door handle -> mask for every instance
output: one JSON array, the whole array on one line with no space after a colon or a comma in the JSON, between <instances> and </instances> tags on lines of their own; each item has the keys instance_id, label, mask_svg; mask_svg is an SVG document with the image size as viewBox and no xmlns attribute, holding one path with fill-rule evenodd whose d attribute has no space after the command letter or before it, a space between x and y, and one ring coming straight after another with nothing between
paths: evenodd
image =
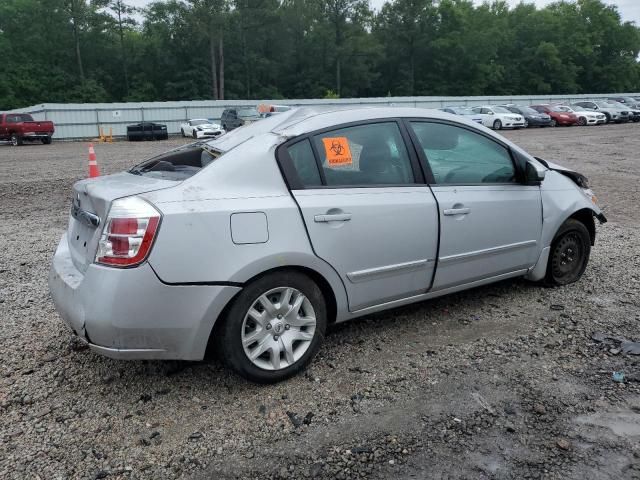
<instances>
[{"instance_id":1,"label":"door handle","mask_svg":"<svg viewBox=\"0 0 640 480\"><path fill-rule=\"evenodd\" d=\"M351 220L352 215L349 213L342 213L338 214L332 214L314 215L314 221L318 223L326 223L334 221L342 221L342 222Z\"/></svg>"},{"instance_id":2,"label":"door handle","mask_svg":"<svg viewBox=\"0 0 640 480\"><path fill-rule=\"evenodd\" d=\"M470 213L470 208L466 207L464 208L460 208L444 209L443 214L448 216L459 215L465 215Z\"/></svg>"}]
</instances>

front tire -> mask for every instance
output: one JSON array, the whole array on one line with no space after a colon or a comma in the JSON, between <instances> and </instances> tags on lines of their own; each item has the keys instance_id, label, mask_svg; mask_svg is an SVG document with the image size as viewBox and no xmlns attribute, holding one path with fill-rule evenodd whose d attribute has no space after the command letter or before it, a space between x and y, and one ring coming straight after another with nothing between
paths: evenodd
<instances>
[{"instance_id":1,"label":"front tire","mask_svg":"<svg viewBox=\"0 0 640 480\"><path fill-rule=\"evenodd\" d=\"M327 322L327 310L324 297L319 287L306 275L293 271L282 271L269 274L259 278L245 287L234 301L217 333L215 340L217 349L223 361L244 378L257 383L275 383L295 375L306 367L317 352L324 338Z\"/></svg>"},{"instance_id":2,"label":"front tire","mask_svg":"<svg viewBox=\"0 0 640 480\"><path fill-rule=\"evenodd\" d=\"M557 121L554 119L552 119L550 123L551 128L552 127L556 127L557 125Z\"/></svg>"},{"instance_id":3,"label":"front tire","mask_svg":"<svg viewBox=\"0 0 640 480\"><path fill-rule=\"evenodd\" d=\"M197 134L196 130L193 130L192 135L193 138L196 139L197 139Z\"/></svg>"},{"instance_id":4,"label":"front tire","mask_svg":"<svg viewBox=\"0 0 640 480\"><path fill-rule=\"evenodd\" d=\"M577 125L578 124L580 126L585 126L587 125L587 121L586 117L579 117Z\"/></svg>"},{"instance_id":5,"label":"front tire","mask_svg":"<svg viewBox=\"0 0 640 480\"><path fill-rule=\"evenodd\" d=\"M14 146L21 146L23 143L22 137L21 137L16 134L12 134L10 138L11 145Z\"/></svg>"},{"instance_id":6,"label":"front tire","mask_svg":"<svg viewBox=\"0 0 640 480\"><path fill-rule=\"evenodd\" d=\"M574 219L568 219L559 229L551 245L551 249L548 262L545 283L552 285L559 286L566 285L578 281L584 273L589 260L591 245L591 240L589 232L583 223Z\"/></svg>"},{"instance_id":7,"label":"front tire","mask_svg":"<svg viewBox=\"0 0 640 480\"><path fill-rule=\"evenodd\" d=\"M502 122L499 120L495 120L493 124L493 129L496 130L501 130L502 128Z\"/></svg>"},{"instance_id":8,"label":"front tire","mask_svg":"<svg viewBox=\"0 0 640 480\"><path fill-rule=\"evenodd\" d=\"M186 137L184 130L184 129L181 128L181 134L183 138Z\"/></svg>"}]
</instances>

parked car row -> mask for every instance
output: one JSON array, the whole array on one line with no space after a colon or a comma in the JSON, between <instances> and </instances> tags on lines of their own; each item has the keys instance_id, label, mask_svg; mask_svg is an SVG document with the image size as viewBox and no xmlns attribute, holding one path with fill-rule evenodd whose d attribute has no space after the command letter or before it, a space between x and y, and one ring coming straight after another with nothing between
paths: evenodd
<instances>
[{"instance_id":1,"label":"parked car row","mask_svg":"<svg viewBox=\"0 0 640 480\"><path fill-rule=\"evenodd\" d=\"M224 110L219 123L210 118L196 118L188 120L180 125L180 132L183 137L191 137L195 139L210 138L216 138L237 128L270 116L290 110L290 106L261 104L256 107L228 108ZM127 140L137 140L148 139L153 140L166 138L167 126L163 124L144 122L140 124L132 125L127 127ZM153 133L160 130L165 134L160 136ZM151 132L145 135L147 131Z\"/></svg>"},{"instance_id":2,"label":"parked car row","mask_svg":"<svg viewBox=\"0 0 640 480\"><path fill-rule=\"evenodd\" d=\"M500 130L504 128L511 128L515 129L532 127L579 126L589 126L613 123L640 122L640 100L632 97L618 97L605 100L589 101L583 101L572 103L540 104L527 106L514 104L498 105L485 105L472 107L454 106L443 107L442 111L458 115L469 116L473 121L495 130Z\"/></svg>"}]
</instances>

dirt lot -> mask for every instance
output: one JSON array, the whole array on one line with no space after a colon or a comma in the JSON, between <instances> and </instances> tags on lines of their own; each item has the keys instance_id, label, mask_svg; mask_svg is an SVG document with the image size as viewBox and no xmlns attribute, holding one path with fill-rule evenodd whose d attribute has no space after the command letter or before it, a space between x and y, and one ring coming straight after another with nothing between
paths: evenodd
<instances>
[{"instance_id":1,"label":"dirt lot","mask_svg":"<svg viewBox=\"0 0 640 480\"><path fill-rule=\"evenodd\" d=\"M276 386L252 386L215 363L119 362L97 356L76 343L55 312L47 290L46 279L52 253L66 225L71 183L86 173L86 143L59 143L48 146L0 147L0 390L0 479L131 478L148 479L307 478L552 479L640 479L640 357L622 355L615 346L594 342L591 334L598 332L639 340L640 304L640 125L598 127L541 129L505 133L532 153L577 169L589 177L610 222L600 228L589 268L581 282L564 288L546 289L521 281L510 281L365 318L334 328L308 373ZM182 142L178 139L155 143L99 145L95 148L103 174L118 171L145 157ZM612 371L625 371L624 383L612 382Z\"/></svg>"}]
</instances>

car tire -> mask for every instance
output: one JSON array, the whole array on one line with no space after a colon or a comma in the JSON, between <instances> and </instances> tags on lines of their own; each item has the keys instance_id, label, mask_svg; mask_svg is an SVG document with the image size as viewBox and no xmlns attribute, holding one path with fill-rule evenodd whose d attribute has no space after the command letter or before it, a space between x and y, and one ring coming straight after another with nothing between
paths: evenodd
<instances>
[{"instance_id":1,"label":"car tire","mask_svg":"<svg viewBox=\"0 0 640 480\"><path fill-rule=\"evenodd\" d=\"M587 266L589 259L591 247L591 239L589 231L583 223L575 219L568 219L560 228L556 234L552 243L546 272L545 283L549 285L558 286L566 285L578 281L583 274Z\"/></svg>"},{"instance_id":2,"label":"car tire","mask_svg":"<svg viewBox=\"0 0 640 480\"><path fill-rule=\"evenodd\" d=\"M21 137L16 134L12 134L10 138L10 142L12 146L21 146L23 143L23 141Z\"/></svg>"},{"instance_id":3,"label":"car tire","mask_svg":"<svg viewBox=\"0 0 640 480\"><path fill-rule=\"evenodd\" d=\"M194 129L192 133L192 137L195 139L197 139L197 133L195 129Z\"/></svg>"},{"instance_id":4,"label":"car tire","mask_svg":"<svg viewBox=\"0 0 640 480\"><path fill-rule=\"evenodd\" d=\"M184 130L185 129L181 129L181 134L183 138L186 137Z\"/></svg>"},{"instance_id":5,"label":"car tire","mask_svg":"<svg viewBox=\"0 0 640 480\"><path fill-rule=\"evenodd\" d=\"M606 119L605 123L607 124L611 123L611 115L607 113L604 113L606 118Z\"/></svg>"},{"instance_id":6,"label":"car tire","mask_svg":"<svg viewBox=\"0 0 640 480\"><path fill-rule=\"evenodd\" d=\"M523 129L524 128L529 128L529 124L528 120L525 120L524 125Z\"/></svg>"},{"instance_id":7,"label":"car tire","mask_svg":"<svg viewBox=\"0 0 640 480\"><path fill-rule=\"evenodd\" d=\"M578 119L578 123L576 123L580 126L585 126L587 125L587 121L586 117L579 117Z\"/></svg>"},{"instance_id":8,"label":"car tire","mask_svg":"<svg viewBox=\"0 0 640 480\"><path fill-rule=\"evenodd\" d=\"M552 127L556 127L558 125L556 120L554 119L552 119L550 123L551 128Z\"/></svg>"},{"instance_id":9,"label":"car tire","mask_svg":"<svg viewBox=\"0 0 640 480\"><path fill-rule=\"evenodd\" d=\"M43 144L47 145L52 143L52 138L48 136L48 137L43 138L42 141Z\"/></svg>"},{"instance_id":10,"label":"car tire","mask_svg":"<svg viewBox=\"0 0 640 480\"><path fill-rule=\"evenodd\" d=\"M495 120L493 124L493 129L496 130L501 130L502 128L502 122L499 120Z\"/></svg>"},{"instance_id":11,"label":"car tire","mask_svg":"<svg viewBox=\"0 0 640 480\"><path fill-rule=\"evenodd\" d=\"M225 317L221 326L214 331L214 345L223 362L243 377L253 382L263 384L279 382L296 374L305 368L317 352L324 339L327 322L327 308L322 292L315 282L305 275L295 271L279 271L262 276L245 287L234 300ZM303 312L304 317L300 317L299 312Z\"/></svg>"}]
</instances>

